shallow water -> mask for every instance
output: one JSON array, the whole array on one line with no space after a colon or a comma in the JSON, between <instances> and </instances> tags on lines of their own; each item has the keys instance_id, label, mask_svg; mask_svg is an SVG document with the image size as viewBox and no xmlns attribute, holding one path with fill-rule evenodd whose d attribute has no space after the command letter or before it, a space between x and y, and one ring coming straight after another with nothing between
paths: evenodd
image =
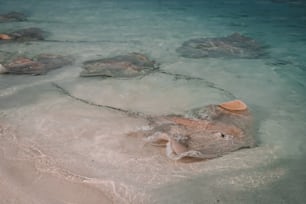
<instances>
[{"instance_id":1,"label":"shallow water","mask_svg":"<svg viewBox=\"0 0 306 204\"><path fill-rule=\"evenodd\" d=\"M28 13L28 22L0 23L0 33L33 26L48 30L47 40L39 42L0 44L0 50L33 56L39 53L49 53L71 55L77 60L73 65L52 71L42 76L22 76L0 75L0 203L233 203L304 203L306 186L305 164L306 144L305 126L306 122L305 100L306 72L305 56L306 46L306 4L302 1L232 1L155 1L133 0L85 1L72 0L63 2L26 0L1 1L0 13L15 10ZM59 84L75 96L97 104L106 105L153 115L180 113L192 108L237 98L244 100L250 107L257 121L257 133L258 147L239 151L217 159L192 163L174 162L166 158L164 149L148 145L139 138L129 137L126 133L147 127L147 121L141 118L135 118L116 111L82 103L61 93L51 82ZM185 40L200 37L219 37L228 35L234 32L239 32L255 39L267 46L268 56L258 59L231 59L217 58L195 59L182 58L174 51ZM82 61L112 56L134 51L145 53L158 62L161 70L192 77L188 79L160 73L154 73L141 78L125 79L79 78Z\"/></svg>"}]
</instances>

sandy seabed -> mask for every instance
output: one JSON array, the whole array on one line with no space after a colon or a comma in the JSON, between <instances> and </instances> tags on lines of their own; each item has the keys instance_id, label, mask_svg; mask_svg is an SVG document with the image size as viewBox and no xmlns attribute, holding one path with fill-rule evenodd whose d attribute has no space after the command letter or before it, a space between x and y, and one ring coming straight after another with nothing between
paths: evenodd
<instances>
[{"instance_id":1,"label":"sandy seabed","mask_svg":"<svg viewBox=\"0 0 306 204\"><path fill-rule=\"evenodd\" d=\"M68 1L64 3L27 1L23 3L14 0L1 3L0 13L12 10L23 11L29 15L28 21L1 24L0 33L35 26L48 31L47 41L23 43L0 44L0 51L11 52L32 56L41 53L72 55L76 60L74 64L41 76L0 75L0 204L97 203L303 203L305 199L305 155L306 151L305 116L305 52L305 4L265 1L204 2L200 1L128 1ZM52 83L59 84L75 96L96 104L107 105L152 115L179 114L189 109L213 103L218 103L232 99L232 95L245 101L253 112L256 121L258 146L252 149L245 149L214 160L188 163L171 161L166 157L164 148L149 145L141 138L126 136L129 132L149 127L145 119L132 117L120 112L82 103L60 92ZM240 32L254 38L267 46L269 56L259 59L225 59L221 58L191 59L181 57L174 51L183 41L196 37L212 37L225 36L234 32ZM145 53L160 63L160 69L173 73L206 79L200 80L174 77L160 73L154 73L141 78L123 79L80 78L81 64L86 60L112 56L135 51ZM217 88L211 87L208 82L214 84Z\"/></svg>"}]
</instances>

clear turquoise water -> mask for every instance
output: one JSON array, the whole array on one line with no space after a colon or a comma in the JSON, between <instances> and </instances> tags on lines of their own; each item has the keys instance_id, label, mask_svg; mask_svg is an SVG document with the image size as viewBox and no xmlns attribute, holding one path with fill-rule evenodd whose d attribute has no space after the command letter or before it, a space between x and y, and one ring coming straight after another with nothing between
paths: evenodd
<instances>
[{"instance_id":1,"label":"clear turquoise water","mask_svg":"<svg viewBox=\"0 0 306 204\"><path fill-rule=\"evenodd\" d=\"M306 3L302 1L212 1L146 1L142 0L84 1L79 0L61 1L1 1L0 13L15 10L29 14L28 21L0 24L0 33L27 27L40 27L48 32L47 41L16 44L0 44L0 51L16 52L30 56L40 53L55 53L71 55L77 59L74 65L53 71L44 76L0 76L0 122L11 127L8 134L2 134L2 163L11 165L15 161L24 160L35 166L40 155L28 153L33 146L54 162L37 170L25 170L24 175L34 175L28 180L6 178L0 189L6 184L11 187L8 194L0 194L13 204L13 196L23 198L16 203L48 203L47 191L62 200L72 202L71 198L54 193L57 183L46 189L41 181L36 187L31 181L40 178L36 174L49 177L55 174L65 181L74 176L64 174L64 169L80 177L75 183L92 185L112 195L115 203L304 203L306 186L305 164L306 144L305 126L306 122L305 100L306 72ZM78 103L58 93L50 82L60 84L77 96L99 104L108 105L155 115L171 113L180 113L188 109L212 103L217 103L230 99L225 93L197 80L176 80L171 76L153 74L140 79L123 80L117 79L82 79L78 77L83 60L107 57L133 51L142 52L159 62L161 69L169 72L204 78L219 87L225 89L249 104L258 122L258 148L242 151L211 161L190 164L174 163L166 159L163 151L144 145L135 138L127 138L125 133L146 126L145 121L130 118L115 112L99 109ZM191 59L179 57L175 50L185 40L200 37L222 37L234 32L239 32L253 38L267 46L268 57L258 59L225 59L221 58ZM3 165L0 178L6 176ZM86 201L86 191L79 201ZM37 199L35 192L39 192L43 195ZM12 165L12 169L27 168ZM31 187L22 186L23 181ZM95 201L87 200L89 204Z\"/></svg>"}]
</instances>

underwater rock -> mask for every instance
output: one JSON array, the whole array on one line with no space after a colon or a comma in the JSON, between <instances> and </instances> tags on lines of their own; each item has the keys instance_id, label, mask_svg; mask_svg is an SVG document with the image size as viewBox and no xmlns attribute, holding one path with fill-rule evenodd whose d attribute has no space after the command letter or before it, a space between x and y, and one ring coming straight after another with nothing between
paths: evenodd
<instances>
[{"instance_id":1,"label":"underwater rock","mask_svg":"<svg viewBox=\"0 0 306 204\"><path fill-rule=\"evenodd\" d=\"M83 70L80 74L81 77L101 76L106 77L132 77L144 75L153 71L157 69L155 61L149 59L146 55L139 53L128 53L130 54L116 56L114 57L100 59L87 61L83 63Z\"/></svg>"},{"instance_id":2,"label":"underwater rock","mask_svg":"<svg viewBox=\"0 0 306 204\"><path fill-rule=\"evenodd\" d=\"M0 17L0 23L8 22L21 21L26 21L27 19L26 20L26 15L24 13L12 11L12 12L7 13L5 14L1 14Z\"/></svg>"},{"instance_id":3,"label":"underwater rock","mask_svg":"<svg viewBox=\"0 0 306 204\"><path fill-rule=\"evenodd\" d=\"M246 105L241 101L236 100L216 105L210 105L188 111L185 115L170 115L158 117L154 117L150 119L152 129L148 130L143 130L131 133L129 135L141 136L154 145L166 146L166 153L169 158L175 160L179 160L185 158L210 159L218 157L243 148L250 148L255 146L255 139L253 138L252 125L252 117L250 112Z\"/></svg>"},{"instance_id":4,"label":"underwater rock","mask_svg":"<svg viewBox=\"0 0 306 204\"><path fill-rule=\"evenodd\" d=\"M40 40L44 40L45 31L39 28L35 28L34 27L30 28L22 29L9 33L6 33L0 34L0 41L27 41Z\"/></svg>"},{"instance_id":5,"label":"underwater rock","mask_svg":"<svg viewBox=\"0 0 306 204\"><path fill-rule=\"evenodd\" d=\"M175 50L182 56L188 58L196 58L215 57L219 57L242 58L257 58L262 56L265 54L264 47L257 42L253 39L245 36L238 33L234 33L226 37L210 38L199 38L193 39L183 42L182 46Z\"/></svg>"},{"instance_id":6,"label":"underwater rock","mask_svg":"<svg viewBox=\"0 0 306 204\"><path fill-rule=\"evenodd\" d=\"M59 68L67 65L72 64L73 61L71 57L57 55L45 54L41 54L32 59L24 57L20 57L13 60L8 63L3 65L2 74L24 74L39 75L44 74L51 70Z\"/></svg>"}]
</instances>

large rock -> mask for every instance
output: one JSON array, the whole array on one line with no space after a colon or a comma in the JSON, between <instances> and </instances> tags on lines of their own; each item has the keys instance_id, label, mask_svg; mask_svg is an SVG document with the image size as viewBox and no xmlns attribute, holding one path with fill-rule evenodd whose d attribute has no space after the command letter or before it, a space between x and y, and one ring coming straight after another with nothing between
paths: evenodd
<instances>
[{"instance_id":1,"label":"large rock","mask_svg":"<svg viewBox=\"0 0 306 204\"><path fill-rule=\"evenodd\" d=\"M257 42L253 39L245 36L238 33L234 33L226 37L210 38L198 38L189 40L184 42L181 47L178 48L177 51L181 56L189 58L196 58L215 57L219 57L242 58L257 58L262 56L265 54L264 47Z\"/></svg>"},{"instance_id":2,"label":"large rock","mask_svg":"<svg viewBox=\"0 0 306 204\"><path fill-rule=\"evenodd\" d=\"M83 70L80 74L80 76L85 77L97 76L108 77L133 77L147 74L157 69L155 61L151 60L146 55L138 53L128 53L130 54L116 56L114 57L87 61L83 63Z\"/></svg>"}]
</instances>

